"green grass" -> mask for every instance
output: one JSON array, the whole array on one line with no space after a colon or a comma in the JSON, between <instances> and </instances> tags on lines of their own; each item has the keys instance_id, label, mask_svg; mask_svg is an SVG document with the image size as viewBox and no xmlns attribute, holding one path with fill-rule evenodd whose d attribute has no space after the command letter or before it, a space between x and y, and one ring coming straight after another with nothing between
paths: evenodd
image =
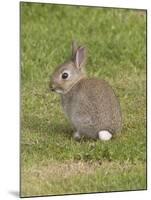
<instances>
[{"instance_id":1,"label":"green grass","mask_svg":"<svg viewBox=\"0 0 151 200\"><path fill-rule=\"evenodd\" d=\"M46 4L21 3L21 196L49 195L58 194L115 191L127 190L146 189L146 44L146 14L142 11L118 9L93 8L83 7L61 6ZM88 76L92 76L107 80L112 86L119 97L122 109L123 119L123 128L120 135L108 142L104 142L91 140L83 140L76 142L72 137L72 128L61 109L60 100L59 95L49 92L48 87L49 78L55 67L71 55L71 41L75 39L86 46L88 50L87 67Z\"/></svg>"}]
</instances>

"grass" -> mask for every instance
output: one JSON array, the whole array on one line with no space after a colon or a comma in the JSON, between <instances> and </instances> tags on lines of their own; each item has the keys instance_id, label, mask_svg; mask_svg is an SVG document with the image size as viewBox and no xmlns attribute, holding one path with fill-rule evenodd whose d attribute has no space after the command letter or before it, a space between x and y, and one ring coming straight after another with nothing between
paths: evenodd
<instances>
[{"instance_id":1,"label":"grass","mask_svg":"<svg viewBox=\"0 0 151 200\"><path fill-rule=\"evenodd\" d=\"M130 164L129 162L125 162L121 163L117 162L108 162L106 161L102 163L90 163L81 161L75 162L71 162L61 163L50 163L44 166L33 166L30 168L23 169L23 174L25 178L25 183L24 187L27 193L34 195L32 196L39 195L45 195L49 192L51 194L62 194L66 193L67 194L78 193L99 192L97 191L108 192L113 191L113 189L118 191L127 190L135 190L139 188L145 187L145 166L141 163L137 163L137 165Z\"/></svg>"},{"instance_id":2,"label":"grass","mask_svg":"<svg viewBox=\"0 0 151 200\"><path fill-rule=\"evenodd\" d=\"M21 196L52 195L56 194L79 193L132 190L146 189L146 80L146 13L142 11L118 9L94 8L71 6L62 6L46 4L21 3ZM72 128L62 111L60 104L60 99L58 95L48 91L48 86L49 78L55 67L69 57L71 52L70 48L72 39L75 39L86 46L88 50L87 67L88 76L94 76L108 81L112 86L119 97L122 109L123 119L123 128L121 134L109 142L105 142L90 140L83 140L76 142L72 137Z\"/></svg>"}]
</instances>

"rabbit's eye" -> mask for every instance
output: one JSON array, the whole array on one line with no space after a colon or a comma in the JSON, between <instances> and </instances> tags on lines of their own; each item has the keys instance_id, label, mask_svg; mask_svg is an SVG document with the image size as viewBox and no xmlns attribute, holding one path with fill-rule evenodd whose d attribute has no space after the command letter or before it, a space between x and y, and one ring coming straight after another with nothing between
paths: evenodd
<instances>
[{"instance_id":1,"label":"rabbit's eye","mask_svg":"<svg viewBox=\"0 0 151 200\"><path fill-rule=\"evenodd\" d=\"M68 73L64 72L62 75L62 77L63 79L67 79L68 77Z\"/></svg>"}]
</instances>

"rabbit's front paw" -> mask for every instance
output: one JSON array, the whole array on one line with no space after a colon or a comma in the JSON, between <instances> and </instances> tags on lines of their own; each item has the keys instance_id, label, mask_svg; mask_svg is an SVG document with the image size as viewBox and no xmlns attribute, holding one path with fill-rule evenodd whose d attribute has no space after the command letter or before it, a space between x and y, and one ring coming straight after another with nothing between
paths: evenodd
<instances>
[{"instance_id":1,"label":"rabbit's front paw","mask_svg":"<svg viewBox=\"0 0 151 200\"><path fill-rule=\"evenodd\" d=\"M77 141L81 139L81 135L80 134L77 130L76 132L74 132L73 136L76 141L77 139Z\"/></svg>"}]
</instances>

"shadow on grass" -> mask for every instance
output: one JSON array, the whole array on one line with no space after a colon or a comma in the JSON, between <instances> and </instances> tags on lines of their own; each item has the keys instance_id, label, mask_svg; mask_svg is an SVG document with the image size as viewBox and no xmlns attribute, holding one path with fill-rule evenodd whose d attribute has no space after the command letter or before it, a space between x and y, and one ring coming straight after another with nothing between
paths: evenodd
<instances>
[{"instance_id":1,"label":"shadow on grass","mask_svg":"<svg viewBox=\"0 0 151 200\"><path fill-rule=\"evenodd\" d=\"M53 134L52 135L57 133L59 135L66 135L66 137L70 138L72 134L73 130L69 123L66 121L65 120L63 121L52 120L40 118L36 116L31 117L27 116L24 116L21 122L21 129L27 129L31 131L29 132L44 133L45 133L49 135Z\"/></svg>"}]
</instances>

